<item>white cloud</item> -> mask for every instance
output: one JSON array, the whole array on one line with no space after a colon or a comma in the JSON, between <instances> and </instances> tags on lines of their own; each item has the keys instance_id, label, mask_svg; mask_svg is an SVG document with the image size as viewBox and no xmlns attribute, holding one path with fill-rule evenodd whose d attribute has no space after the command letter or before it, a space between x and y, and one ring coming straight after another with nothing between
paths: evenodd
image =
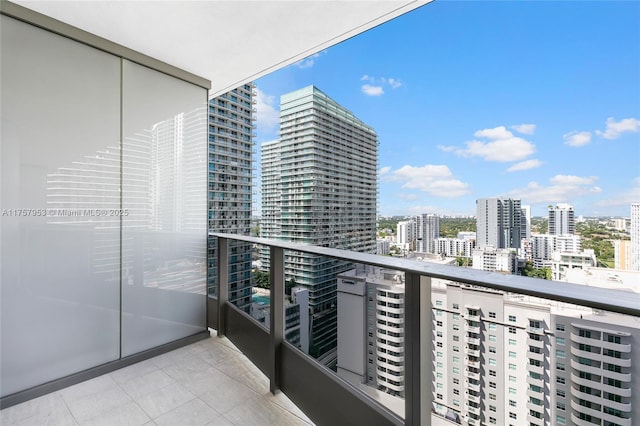
<instances>
[{"instance_id":1,"label":"white cloud","mask_svg":"<svg viewBox=\"0 0 640 426\"><path fill-rule=\"evenodd\" d=\"M385 93L381 86L373 86L368 84L364 84L361 88L361 91L365 94L369 96L379 96Z\"/></svg>"},{"instance_id":2,"label":"white cloud","mask_svg":"<svg viewBox=\"0 0 640 426\"><path fill-rule=\"evenodd\" d=\"M398 194L394 194L399 198L410 201L414 201L419 198L418 197L416 194L406 193L396 193Z\"/></svg>"},{"instance_id":3,"label":"white cloud","mask_svg":"<svg viewBox=\"0 0 640 426\"><path fill-rule=\"evenodd\" d=\"M461 181L453 177L451 170L445 165L426 165L419 167L406 165L394 171L389 176L388 180L402 183L402 187L408 189L416 189L437 197L458 197L469 193L469 184Z\"/></svg>"},{"instance_id":4,"label":"white cloud","mask_svg":"<svg viewBox=\"0 0 640 426\"><path fill-rule=\"evenodd\" d=\"M366 74L359 79L363 81L369 82L361 86L362 92L370 96L379 96L384 94L384 87L387 86L392 89L396 89L402 86L402 82L396 78L389 78L381 77L377 78Z\"/></svg>"},{"instance_id":5,"label":"white cloud","mask_svg":"<svg viewBox=\"0 0 640 426\"><path fill-rule=\"evenodd\" d=\"M526 187L512 190L509 195L515 198L520 198L528 203L535 204L562 202L566 202L586 195L603 192L600 187L594 185L599 177L593 176L583 177L571 175L557 175L549 179L550 185L546 186L541 185L535 181L528 183Z\"/></svg>"},{"instance_id":6,"label":"white cloud","mask_svg":"<svg viewBox=\"0 0 640 426\"><path fill-rule=\"evenodd\" d=\"M564 143L567 145L574 147L579 147L591 143L591 133L587 131L578 132L574 131L563 135Z\"/></svg>"},{"instance_id":7,"label":"white cloud","mask_svg":"<svg viewBox=\"0 0 640 426\"><path fill-rule=\"evenodd\" d=\"M280 116L279 111L276 106L275 97L271 95L268 95L256 87L257 93L256 99L257 119L257 123L263 128L262 131L271 132L278 129L280 121Z\"/></svg>"},{"instance_id":8,"label":"white cloud","mask_svg":"<svg viewBox=\"0 0 640 426\"><path fill-rule=\"evenodd\" d=\"M617 122L615 120L613 117L608 117L606 124L606 129L604 132L599 130L596 131L596 134L610 140L619 138L622 133L629 132L636 132L640 131L640 120L633 118L629 118L623 119Z\"/></svg>"},{"instance_id":9,"label":"white cloud","mask_svg":"<svg viewBox=\"0 0 640 426\"><path fill-rule=\"evenodd\" d=\"M384 166L386 167L382 167L379 171L379 175L383 175L388 173L391 169L391 167L389 166Z\"/></svg>"},{"instance_id":10,"label":"white cloud","mask_svg":"<svg viewBox=\"0 0 640 426\"><path fill-rule=\"evenodd\" d=\"M640 176L632 180L629 188L625 189L618 193L605 199L596 202L594 205L601 207L629 206L633 203L640 203Z\"/></svg>"},{"instance_id":11,"label":"white cloud","mask_svg":"<svg viewBox=\"0 0 640 426\"><path fill-rule=\"evenodd\" d=\"M437 149L438 149L445 152L452 152L456 150L457 149L455 146L451 146L437 145Z\"/></svg>"},{"instance_id":12,"label":"white cloud","mask_svg":"<svg viewBox=\"0 0 640 426\"><path fill-rule=\"evenodd\" d=\"M537 159L533 159L529 160L526 160L515 164L511 166L506 170L509 172L520 171L527 170L539 167L543 164L542 163L541 161Z\"/></svg>"},{"instance_id":13,"label":"white cloud","mask_svg":"<svg viewBox=\"0 0 640 426\"><path fill-rule=\"evenodd\" d=\"M511 128L518 132L518 133L530 135L534 134L536 128L536 124L521 124L519 125L512 125Z\"/></svg>"},{"instance_id":14,"label":"white cloud","mask_svg":"<svg viewBox=\"0 0 640 426\"><path fill-rule=\"evenodd\" d=\"M466 148L462 148L447 146L438 146L439 149L447 152L454 151L457 155L465 157L479 157L487 161L504 162L509 162L520 161L533 154L536 150L534 144L522 138L515 136L503 126L492 128L479 130L474 133L474 137L487 139L490 141L474 140L465 143Z\"/></svg>"},{"instance_id":15,"label":"white cloud","mask_svg":"<svg viewBox=\"0 0 640 426\"><path fill-rule=\"evenodd\" d=\"M318 59L321 55L326 53L328 51L324 50L320 52L312 55L299 61L295 62L293 65L299 68L304 69L313 67L315 63L316 59Z\"/></svg>"},{"instance_id":16,"label":"white cloud","mask_svg":"<svg viewBox=\"0 0 640 426\"><path fill-rule=\"evenodd\" d=\"M480 138L480 137L490 139L495 139L495 140L512 138L513 134L504 127L506 126L499 126L494 128L489 129L485 129L479 130L474 133L474 136Z\"/></svg>"}]
</instances>

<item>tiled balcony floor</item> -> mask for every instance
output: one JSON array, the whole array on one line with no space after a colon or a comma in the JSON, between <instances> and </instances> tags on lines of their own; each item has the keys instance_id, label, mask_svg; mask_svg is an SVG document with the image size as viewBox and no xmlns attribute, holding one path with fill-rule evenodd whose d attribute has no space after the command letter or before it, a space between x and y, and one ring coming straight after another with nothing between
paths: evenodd
<instances>
[{"instance_id":1,"label":"tiled balcony floor","mask_svg":"<svg viewBox=\"0 0 640 426\"><path fill-rule=\"evenodd\" d=\"M313 423L283 394L272 395L269 391L269 382L266 376L256 367L226 338L217 338L214 330L210 338L33 400L0 411L0 424L4 426L13 425L106 425L110 426L129 425L211 425L308 425Z\"/></svg>"}]
</instances>

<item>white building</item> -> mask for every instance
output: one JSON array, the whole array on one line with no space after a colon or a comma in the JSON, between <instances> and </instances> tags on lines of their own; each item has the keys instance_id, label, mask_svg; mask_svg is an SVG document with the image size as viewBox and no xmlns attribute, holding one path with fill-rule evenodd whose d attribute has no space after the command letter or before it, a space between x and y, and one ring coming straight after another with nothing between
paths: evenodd
<instances>
[{"instance_id":1,"label":"white building","mask_svg":"<svg viewBox=\"0 0 640 426\"><path fill-rule=\"evenodd\" d=\"M412 251L416 250L415 243L417 236L417 225L415 219L410 220L398 222L397 227L397 243L398 247L406 251Z\"/></svg>"},{"instance_id":2,"label":"white building","mask_svg":"<svg viewBox=\"0 0 640 426\"><path fill-rule=\"evenodd\" d=\"M640 203L632 203L631 206L630 235L631 235L631 269L635 271L640 271Z\"/></svg>"},{"instance_id":3,"label":"white building","mask_svg":"<svg viewBox=\"0 0 640 426\"><path fill-rule=\"evenodd\" d=\"M389 240L385 239L377 239L376 242L377 251L375 252L379 255L388 255L390 252L390 247L391 245Z\"/></svg>"},{"instance_id":4,"label":"white building","mask_svg":"<svg viewBox=\"0 0 640 426\"><path fill-rule=\"evenodd\" d=\"M517 260L515 251L511 249L497 249L493 247L485 247L483 248L477 248L472 251L472 265L473 269L478 269L487 271L504 272L514 274L517 270Z\"/></svg>"},{"instance_id":5,"label":"white building","mask_svg":"<svg viewBox=\"0 0 640 426\"><path fill-rule=\"evenodd\" d=\"M581 251L581 237L578 235L563 235L541 234L531 235L531 260L535 267L539 268L549 266L554 252L577 253Z\"/></svg>"},{"instance_id":6,"label":"white building","mask_svg":"<svg viewBox=\"0 0 640 426\"><path fill-rule=\"evenodd\" d=\"M594 251L590 249L577 253L554 252L552 255L551 264L552 280L557 281L568 281L567 276L567 271L571 269L583 269L597 266L597 260Z\"/></svg>"},{"instance_id":7,"label":"white building","mask_svg":"<svg viewBox=\"0 0 640 426\"><path fill-rule=\"evenodd\" d=\"M555 207L550 205L548 208L548 233L554 235L571 235L575 233L575 222L573 206L565 203L558 203Z\"/></svg>"},{"instance_id":8,"label":"white building","mask_svg":"<svg viewBox=\"0 0 640 426\"><path fill-rule=\"evenodd\" d=\"M527 238L527 239L531 237L531 206L527 205L523 205L521 208L521 228L520 237L523 238Z\"/></svg>"},{"instance_id":9,"label":"white building","mask_svg":"<svg viewBox=\"0 0 640 426\"><path fill-rule=\"evenodd\" d=\"M448 257L472 257L472 252L475 247L475 239L467 238L464 239L460 238L436 238L436 254L443 254Z\"/></svg>"},{"instance_id":10,"label":"white building","mask_svg":"<svg viewBox=\"0 0 640 426\"><path fill-rule=\"evenodd\" d=\"M575 425L590 424L631 426L640 403L640 394L633 391L640 381L640 369L636 364L640 350L640 319L583 308L557 302L432 279L433 359L432 387L436 414L463 425ZM340 275L338 291L339 327L338 350L338 375L397 412L401 412L404 402L401 372L404 368L401 343L404 323L403 298L404 287L402 276L396 272L365 268ZM639 297L638 288L629 292L630 297ZM434 419L434 424L447 424L444 420Z\"/></svg>"},{"instance_id":11,"label":"white building","mask_svg":"<svg viewBox=\"0 0 640 426\"><path fill-rule=\"evenodd\" d=\"M436 241L440 233L439 220L439 216L434 214L424 214L416 216L417 230L417 244L415 250L422 253L436 253L437 248Z\"/></svg>"}]
</instances>

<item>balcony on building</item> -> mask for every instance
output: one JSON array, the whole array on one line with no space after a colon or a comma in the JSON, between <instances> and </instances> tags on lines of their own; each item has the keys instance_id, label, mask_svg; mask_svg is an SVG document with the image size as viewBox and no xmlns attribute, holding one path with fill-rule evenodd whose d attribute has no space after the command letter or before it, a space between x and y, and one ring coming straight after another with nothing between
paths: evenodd
<instances>
[{"instance_id":1,"label":"balcony on building","mask_svg":"<svg viewBox=\"0 0 640 426\"><path fill-rule=\"evenodd\" d=\"M209 75L201 78L195 60L211 61L218 70L222 53L203 59L201 52L186 65L171 55L160 59L147 56L160 51L181 51L164 24L147 33L133 24L168 21L175 5L154 5L165 17L132 2L116 2L104 9L80 3L68 10L61 5L36 4L38 12L2 1L3 127L5 132L5 95L22 112L49 106L48 138L2 139L3 207L35 207L6 205L4 182L11 181L10 201L46 198L48 188L67 191L64 196L109 192L103 208L130 206L140 216L104 220L95 228L88 220L40 221L4 229L1 237L20 243L11 253L2 241L2 338L20 345L17 349L3 343L0 424L353 424L430 425L444 420L434 412L431 308L431 279L440 279L500 291L512 292L638 316L640 311L623 293L560 283L548 285L537 280L445 266L427 267L421 263L347 251L220 233L213 235L217 269L215 294L207 292L206 172ZM405 318L400 348L389 346L403 357L385 355L388 360L404 362L398 369L404 394L401 409L393 409L334 373L285 339L284 250L292 250L405 272L407 278L403 308L393 308ZM286 2L280 16L294 16L292 23L334 28L336 34L320 31L320 39L286 50L281 43L268 42L277 47L243 68L216 75L220 81L209 94L218 95L281 65L289 64L425 3L402 1L391 6L371 1L365 9L356 2L338 2L348 9L347 29L330 26L338 12L327 5L323 17L304 15L305 6ZM153 197L184 181L158 181L153 188L138 186L140 174L153 176L159 138L183 125L189 111L202 144L193 143L195 161L181 171L193 186L181 203L203 213L195 216L171 203L173 214L151 221L152 211L169 207ZM268 329L229 301L230 245L235 240L267 248L272 283ZM482 424L479 352L474 349L463 374L471 379L466 396L471 406L468 424ZM101 24L130 19L136 34L162 48L148 49L142 41L123 48L118 27ZM623 372L600 387L626 399L632 394ZM88 163L100 166L90 178L102 179L82 192L76 179L59 179L63 172L85 177ZM629 359L626 344L607 346L625 356L602 356L602 361L628 369ZM480 316L469 317L467 343L481 345ZM10 280L20 281L20 275L39 278L8 297L5 287ZM89 77L83 75L86 55L96 59ZM19 131L43 133L26 125L38 114L23 119ZM61 275L47 274L38 261L45 258L51 271L63 269ZM193 2L194 11L216 6L216 2ZM69 114L62 99L72 104L75 98L84 100ZM77 276L104 277L70 285ZM109 100L108 112L97 108L97 101ZM128 146L99 145L121 140L125 136ZM464 400L466 390L462 384L453 387ZM49 177L52 186L36 187L36 183ZM602 419L621 419L612 413L600 412ZM238 17L238 11L223 9L223 16ZM20 149L33 153L29 160L19 157ZM21 169L4 166L14 157ZM58 278L59 292L46 285ZM611 409L628 409L627 399ZM171 116L167 123L156 120L155 115ZM68 335L61 325L83 333ZM191 110L175 110L178 100ZM544 334L549 330L527 329L529 333ZM123 121L144 122L127 128ZM168 165L179 155L166 154ZM256 17L266 10L256 3ZM36 254L23 249L40 246ZM51 78L65 79L59 87ZM223 107L234 111L234 101ZM65 138L55 138L60 127ZM38 312L41 305L54 310ZM23 186L34 191L20 194ZM38 49L30 58L28 49ZM193 234L186 224L195 224Z\"/></svg>"}]
</instances>

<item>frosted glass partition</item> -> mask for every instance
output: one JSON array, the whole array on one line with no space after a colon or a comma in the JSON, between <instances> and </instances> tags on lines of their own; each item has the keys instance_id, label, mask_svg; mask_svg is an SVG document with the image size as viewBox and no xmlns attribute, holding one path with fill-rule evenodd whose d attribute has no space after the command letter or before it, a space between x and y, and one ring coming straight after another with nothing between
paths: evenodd
<instances>
[{"instance_id":1,"label":"frosted glass partition","mask_svg":"<svg viewBox=\"0 0 640 426\"><path fill-rule=\"evenodd\" d=\"M201 88L156 72L125 60L123 66L123 208L128 214L123 217L122 240L122 355L126 356L206 329L206 181L207 176L206 137L206 91Z\"/></svg>"},{"instance_id":2,"label":"frosted glass partition","mask_svg":"<svg viewBox=\"0 0 640 426\"><path fill-rule=\"evenodd\" d=\"M120 293L120 218L115 214L101 214L119 208L120 158L120 59L116 57L4 16L1 16L1 103L2 121L0 139L0 301L0 392L3 396L117 359L120 351Z\"/></svg>"}]
</instances>

